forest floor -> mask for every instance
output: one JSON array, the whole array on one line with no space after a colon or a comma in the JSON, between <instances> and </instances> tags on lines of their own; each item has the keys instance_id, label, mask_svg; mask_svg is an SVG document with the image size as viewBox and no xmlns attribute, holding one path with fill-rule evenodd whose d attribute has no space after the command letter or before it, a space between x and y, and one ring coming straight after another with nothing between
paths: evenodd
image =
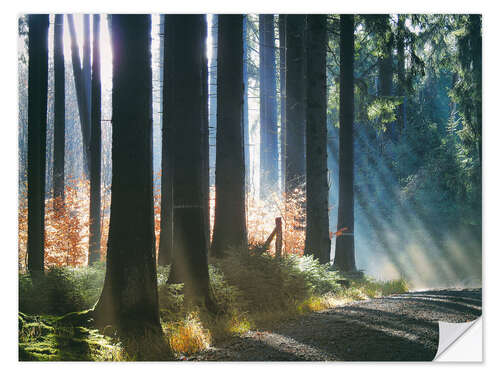
<instances>
[{"instance_id":1,"label":"forest floor","mask_svg":"<svg viewBox=\"0 0 500 375\"><path fill-rule=\"evenodd\" d=\"M439 337L438 321L453 322L459 323L474 320L482 314L482 289L466 289L462 290L446 289L414 292L352 303L339 307L309 314L283 323L268 330L251 331L191 356L182 358L186 360L205 361L428 361L433 360L437 352Z\"/></svg>"}]
</instances>

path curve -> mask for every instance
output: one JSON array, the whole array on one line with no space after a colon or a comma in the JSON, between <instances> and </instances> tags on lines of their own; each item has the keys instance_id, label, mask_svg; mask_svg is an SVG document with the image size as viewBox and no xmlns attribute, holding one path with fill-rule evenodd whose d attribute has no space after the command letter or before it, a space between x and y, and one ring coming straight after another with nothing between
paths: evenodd
<instances>
[{"instance_id":1,"label":"path curve","mask_svg":"<svg viewBox=\"0 0 500 375\"><path fill-rule=\"evenodd\" d=\"M252 331L185 359L191 360L212 361L429 361L433 359L437 351L439 335L438 321L454 322L458 323L474 320L482 314L482 289L468 289L458 290L446 289L415 292L353 303L336 308L310 314L287 322L270 331Z\"/></svg>"}]
</instances>

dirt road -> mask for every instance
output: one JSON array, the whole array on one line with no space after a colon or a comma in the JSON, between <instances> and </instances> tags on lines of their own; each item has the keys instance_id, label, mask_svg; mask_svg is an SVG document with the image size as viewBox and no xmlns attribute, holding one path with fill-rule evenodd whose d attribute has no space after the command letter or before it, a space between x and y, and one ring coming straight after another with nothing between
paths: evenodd
<instances>
[{"instance_id":1,"label":"dirt road","mask_svg":"<svg viewBox=\"0 0 500 375\"><path fill-rule=\"evenodd\" d=\"M482 314L482 289L467 289L465 290L436 290L421 292L416 292L349 304L344 306L311 314L286 323L270 331L251 331L243 336L232 339L219 347L215 347L186 359L193 360L226 361L429 361L433 359L437 351L439 335L438 321L455 322L464 322L474 320Z\"/></svg>"}]
</instances>

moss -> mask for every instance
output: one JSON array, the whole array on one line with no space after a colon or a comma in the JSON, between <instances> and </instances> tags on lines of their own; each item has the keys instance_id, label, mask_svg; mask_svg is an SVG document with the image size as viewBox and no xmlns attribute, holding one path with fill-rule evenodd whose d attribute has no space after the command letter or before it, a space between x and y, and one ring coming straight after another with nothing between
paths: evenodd
<instances>
[{"instance_id":1,"label":"moss","mask_svg":"<svg viewBox=\"0 0 500 375\"><path fill-rule=\"evenodd\" d=\"M19 360L24 361L96 361L121 360L123 356L121 346L113 338L102 335L98 330L82 326L61 325L60 323L65 317L60 318L52 316L33 316L19 313L19 321L23 323L19 330Z\"/></svg>"}]
</instances>

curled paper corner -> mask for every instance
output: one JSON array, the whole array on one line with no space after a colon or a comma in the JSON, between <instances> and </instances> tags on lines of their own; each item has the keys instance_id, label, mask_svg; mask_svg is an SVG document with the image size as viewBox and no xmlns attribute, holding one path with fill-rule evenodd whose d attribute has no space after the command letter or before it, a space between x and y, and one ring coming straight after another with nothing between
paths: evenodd
<instances>
[{"instance_id":1,"label":"curled paper corner","mask_svg":"<svg viewBox=\"0 0 500 375\"><path fill-rule=\"evenodd\" d=\"M452 323L439 321L439 340L438 349L434 361L449 362L482 362L482 315L475 320L463 323Z\"/></svg>"}]
</instances>

